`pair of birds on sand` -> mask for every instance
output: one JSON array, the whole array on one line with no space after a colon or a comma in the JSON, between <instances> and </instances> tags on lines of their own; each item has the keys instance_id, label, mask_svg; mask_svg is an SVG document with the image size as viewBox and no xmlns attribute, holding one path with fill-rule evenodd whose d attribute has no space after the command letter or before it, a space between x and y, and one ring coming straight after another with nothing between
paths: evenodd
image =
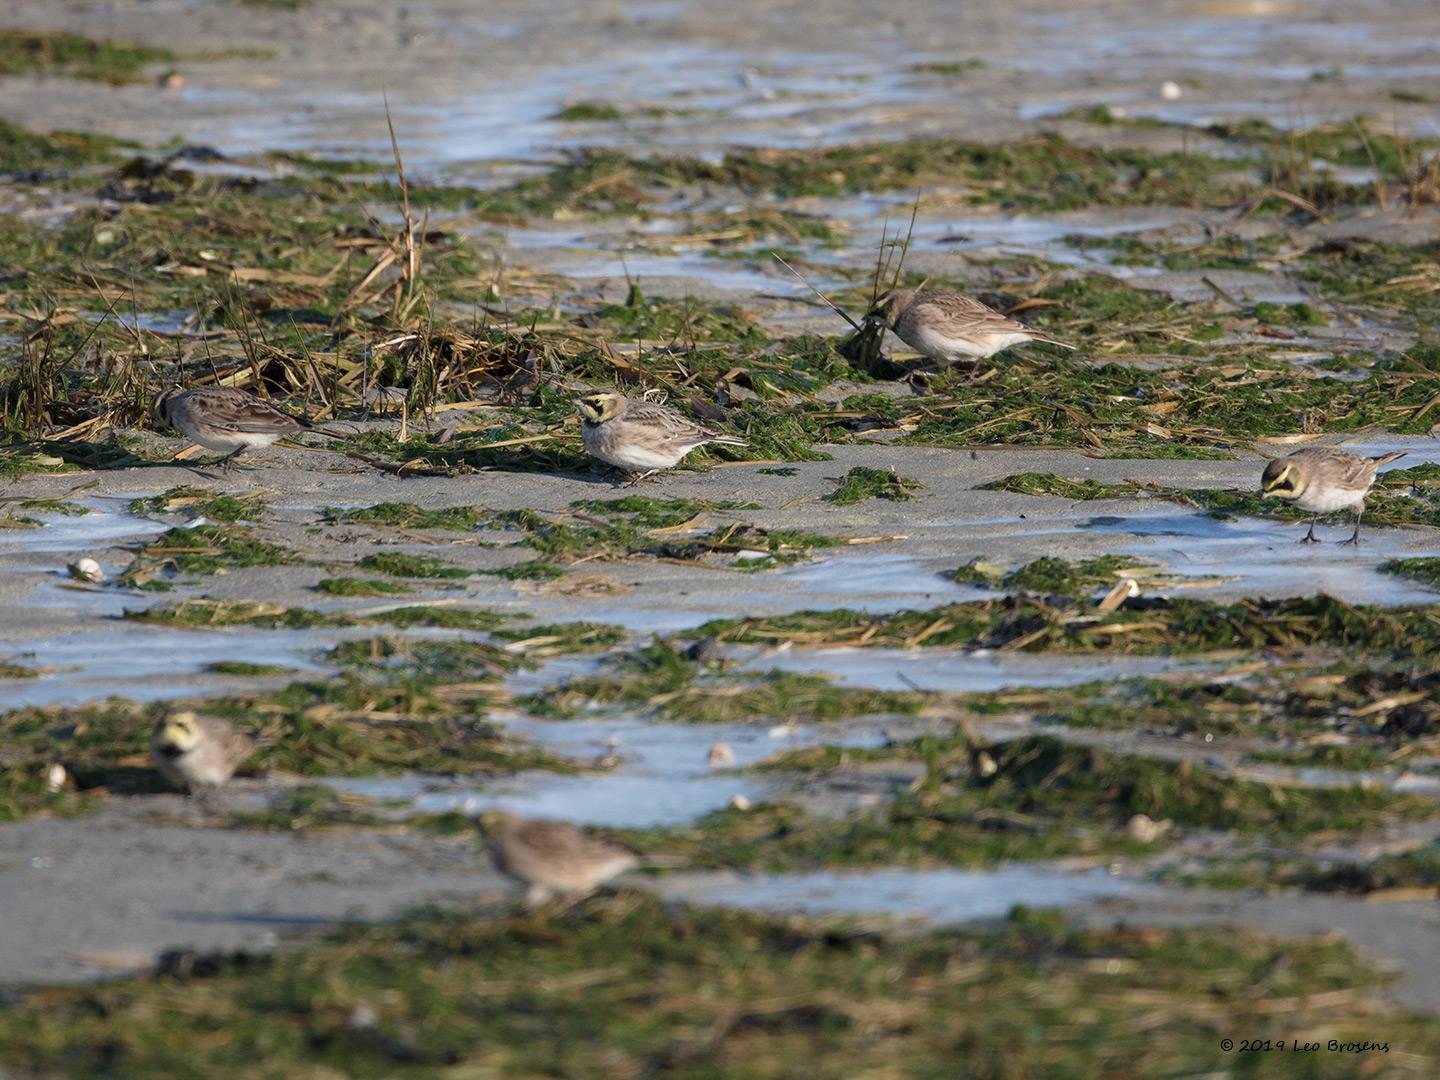
<instances>
[{"instance_id":1,"label":"pair of birds on sand","mask_svg":"<svg viewBox=\"0 0 1440 1080\"><path fill-rule=\"evenodd\" d=\"M581 898L615 877L643 865L640 857L626 848L564 822L522 819L496 810L482 817L498 869L528 887L527 900L533 907L554 897ZM258 745L257 739L232 727L225 720L182 710L159 719L152 732L150 743L151 760L168 780L194 793L223 786Z\"/></svg>"},{"instance_id":2,"label":"pair of birds on sand","mask_svg":"<svg viewBox=\"0 0 1440 1080\"><path fill-rule=\"evenodd\" d=\"M867 320L880 322L913 348L941 366L984 359L1014 345L1037 341L1073 350L1075 346L1026 326L963 294L942 291L893 289L880 297L867 316ZM1355 530L1345 544L1358 544L1364 501L1373 486L1379 467L1404 456L1402 451L1374 457L1357 456L1333 447L1312 447L1268 462L1261 480L1262 497L1286 500L1314 516L1302 543L1317 543L1313 530L1320 516L1348 509L1355 513Z\"/></svg>"},{"instance_id":3,"label":"pair of birds on sand","mask_svg":"<svg viewBox=\"0 0 1440 1080\"><path fill-rule=\"evenodd\" d=\"M744 447L745 440L708 429L667 406L610 392L596 392L580 397L576 403L582 417L581 434L588 452L595 458L639 479L676 466L689 452L706 443ZM345 433L328 429L281 410L244 391L224 386L172 390L158 399L155 412L167 424L201 446L226 455L213 464L225 467L244 453L308 431L334 438L346 438Z\"/></svg>"}]
</instances>

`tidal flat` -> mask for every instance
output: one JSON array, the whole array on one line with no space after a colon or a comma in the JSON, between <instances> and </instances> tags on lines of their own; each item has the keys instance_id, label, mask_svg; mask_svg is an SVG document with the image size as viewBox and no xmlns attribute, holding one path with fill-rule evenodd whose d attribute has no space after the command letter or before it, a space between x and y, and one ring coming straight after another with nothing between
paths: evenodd
<instances>
[{"instance_id":1,"label":"tidal flat","mask_svg":"<svg viewBox=\"0 0 1440 1080\"><path fill-rule=\"evenodd\" d=\"M1433 1075L1440 1058L1440 592L1440 145L1433 127L1440 19L1423 4L1089 8L1037 0L936 14L930 5L618 5L337 5L326 0L125 6L21 0L0 26L0 934L0 1070L26 1075L786 1076ZM893 333L868 353L815 290L858 320L887 284L957 288L1077 347L1026 344L969 368L930 372ZM561 912L526 912L487 855L487 810L571 820L645 854L648 868ZM627 487L586 455L573 400L595 388L658 400L747 444L702 447L673 472ZM154 418L155 396L173 383L240 387L345 435L287 440L221 469ZM1300 546L1309 516L1259 491L1267 458L1331 443L1368 456L1405 452L1378 475L1356 548L1341 513ZM260 740L232 784L199 798L174 791L148 761L150 726L181 707L226 719ZM1240 1039L1320 1045L1319 1055L1235 1053Z\"/></svg>"}]
</instances>

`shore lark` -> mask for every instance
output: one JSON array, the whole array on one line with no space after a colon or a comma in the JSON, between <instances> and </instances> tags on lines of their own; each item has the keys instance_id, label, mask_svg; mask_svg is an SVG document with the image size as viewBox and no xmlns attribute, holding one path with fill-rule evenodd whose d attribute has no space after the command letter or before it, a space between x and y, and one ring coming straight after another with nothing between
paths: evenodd
<instances>
[{"instance_id":1,"label":"shore lark","mask_svg":"<svg viewBox=\"0 0 1440 1080\"><path fill-rule=\"evenodd\" d=\"M1404 456L1404 452L1395 452L1371 458L1354 455L1334 447L1312 447L1269 461L1261 478L1262 497L1284 499L1313 514L1309 530L1300 543L1317 543L1314 528L1319 516L1351 508L1355 513L1355 531L1343 544L1358 544L1360 523L1366 496L1372 488L1379 467Z\"/></svg>"},{"instance_id":2,"label":"shore lark","mask_svg":"<svg viewBox=\"0 0 1440 1080\"><path fill-rule=\"evenodd\" d=\"M522 819L501 811L491 811L481 816L497 867L504 873L528 887L527 902L533 908L558 895L576 902L619 875L640 865L639 856L621 846L589 834L574 825L559 821Z\"/></svg>"},{"instance_id":3,"label":"shore lark","mask_svg":"<svg viewBox=\"0 0 1440 1080\"><path fill-rule=\"evenodd\" d=\"M708 443L737 446L747 445L744 440L712 431L690 420L672 408L640 400L631 400L615 392L596 392L579 398L576 405L582 416L581 432L586 448L592 456L631 475L636 482L662 470L675 467L691 450Z\"/></svg>"},{"instance_id":4,"label":"shore lark","mask_svg":"<svg viewBox=\"0 0 1440 1080\"><path fill-rule=\"evenodd\" d=\"M158 770L175 784L184 786L192 792L201 789L219 787L230 779L239 765L257 747L254 737L238 731L222 720L188 711L171 713L157 722L150 739L151 758Z\"/></svg>"},{"instance_id":5,"label":"shore lark","mask_svg":"<svg viewBox=\"0 0 1440 1080\"><path fill-rule=\"evenodd\" d=\"M880 296L866 317L867 321L880 322L913 348L944 368L960 362L976 362L1017 344L1038 341L1073 350L1075 346L1027 326L963 294L948 291L893 289Z\"/></svg>"},{"instance_id":6,"label":"shore lark","mask_svg":"<svg viewBox=\"0 0 1440 1080\"><path fill-rule=\"evenodd\" d=\"M226 455L213 464L227 466L246 451L270 446L281 438L311 431L333 438L346 438L346 434L317 426L304 418L291 415L240 389L225 387L202 387L191 389L173 388L157 400L155 410L161 419L186 437L208 449Z\"/></svg>"}]
</instances>

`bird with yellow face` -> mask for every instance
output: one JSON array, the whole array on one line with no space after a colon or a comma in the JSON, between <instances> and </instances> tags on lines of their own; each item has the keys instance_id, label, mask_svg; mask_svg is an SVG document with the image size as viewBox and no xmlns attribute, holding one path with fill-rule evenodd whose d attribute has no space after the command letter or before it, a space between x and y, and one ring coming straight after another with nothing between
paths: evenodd
<instances>
[{"instance_id":1,"label":"bird with yellow face","mask_svg":"<svg viewBox=\"0 0 1440 1080\"><path fill-rule=\"evenodd\" d=\"M642 400L632 400L616 392L595 392L578 398L577 407L582 416L581 433L588 452L594 457L631 475L634 483L662 470L675 468L691 450L708 443L737 446L746 446L745 440L715 432L698 424L668 406Z\"/></svg>"},{"instance_id":2,"label":"bird with yellow face","mask_svg":"<svg viewBox=\"0 0 1440 1080\"><path fill-rule=\"evenodd\" d=\"M1269 461L1261 479L1262 497L1285 500L1313 514L1309 530L1300 543L1317 543L1314 528L1319 516L1353 508L1355 515L1355 527L1351 537L1341 544L1357 545L1365 498L1373 486L1379 467L1404 456L1404 452L1395 452L1375 457L1357 456L1334 447L1312 447Z\"/></svg>"},{"instance_id":3,"label":"bird with yellow face","mask_svg":"<svg viewBox=\"0 0 1440 1080\"><path fill-rule=\"evenodd\" d=\"M180 711L161 718L154 727L150 741L151 758L157 769L172 782L191 791L219 787L230 780L237 768L256 747L255 737L238 731L222 720L188 711Z\"/></svg>"}]
</instances>

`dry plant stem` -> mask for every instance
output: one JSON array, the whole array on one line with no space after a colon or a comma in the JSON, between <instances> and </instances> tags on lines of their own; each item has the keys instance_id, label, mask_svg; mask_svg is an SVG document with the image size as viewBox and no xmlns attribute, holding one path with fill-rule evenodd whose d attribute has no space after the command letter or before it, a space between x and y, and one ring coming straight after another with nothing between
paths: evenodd
<instances>
[{"instance_id":1,"label":"dry plant stem","mask_svg":"<svg viewBox=\"0 0 1440 1080\"><path fill-rule=\"evenodd\" d=\"M858 332L861 328L860 324L847 313L832 301L789 263L776 252L772 251L772 256L809 288L829 307L843 318Z\"/></svg>"}]
</instances>

